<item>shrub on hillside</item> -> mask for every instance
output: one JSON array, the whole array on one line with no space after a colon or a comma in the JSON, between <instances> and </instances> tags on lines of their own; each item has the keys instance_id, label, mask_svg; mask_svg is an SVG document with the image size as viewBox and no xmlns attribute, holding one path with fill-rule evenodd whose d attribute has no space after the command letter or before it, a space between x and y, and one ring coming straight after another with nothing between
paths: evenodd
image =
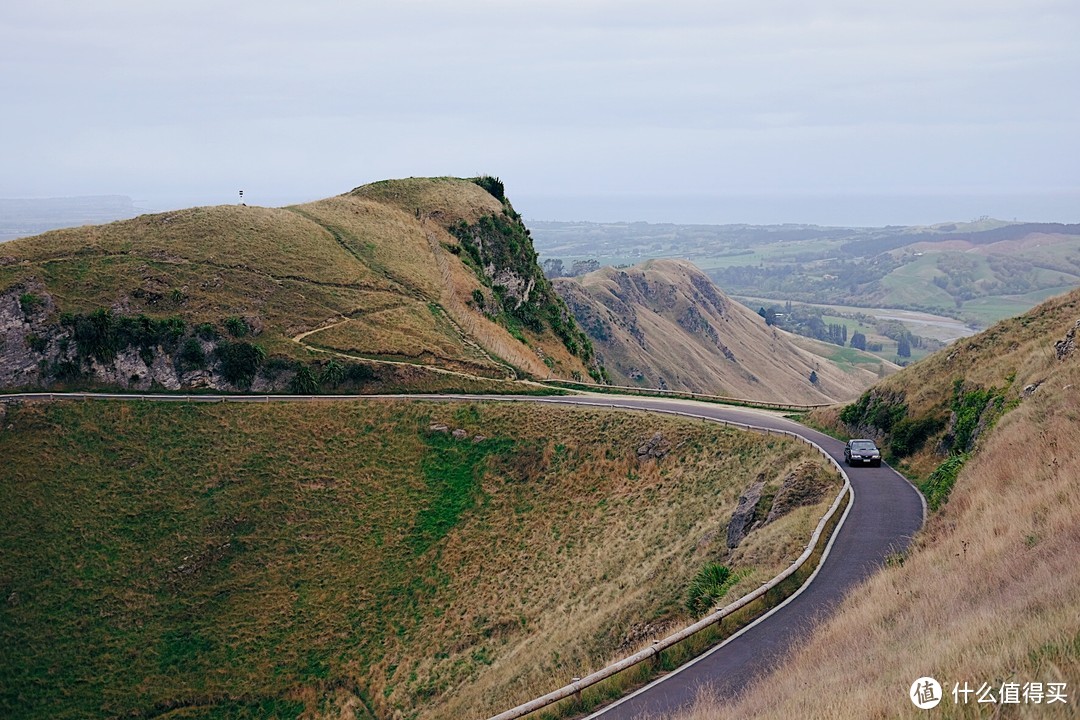
<instances>
[{"instance_id":1,"label":"shrub on hillside","mask_svg":"<svg viewBox=\"0 0 1080 720\"><path fill-rule=\"evenodd\" d=\"M182 345L179 356L180 365L181 369L201 369L205 367L206 363L206 355L200 342L194 338L188 338Z\"/></svg>"},{"instance_id":2,"label":"shrub on hillside","mask_svg":"<svg viewBox=\"0 0 1080 720\"><path fill-rule=\"evenodd\" d=\"M24 293L20 295L19 300L20 307L26 316L30 314L39 307L43 306L46 303L44 299L32 293Z\"/></svg>"},{"instance_id":3,"label":"shrub on hillside","mask_svg":"<svg viewBox=\"0 0 1080 720\"><path fill-rule=\"evenodd\" d=\"M71 329L80 358L92 358L104 363L111 362L117 354L129 347L138 348L144 361L149 365L152 360L152 347L161 346L167 351L171 351L184 334L185 324L183 319L178 317L151 318L144 315L132 316L116 315L109 309L101 308L89 314L65 314L61 316L61 324Z\"/></svg>"},{"instance_id":4,"label":"shrub on hillside","mask_svg":"<svg viewBox=\"0 0 1080 720\"><path fill-rule=\"evenodd\" d=\"M212 341L218 339L218 333L211 323L202 323L196 326L195 331L196 335L203 340Z\"/></svg>"},{"instance_id":5,"label":"shrub on hillside","mask_svg":"<svg viewBox=\"0 0 1080 720\"><path fill-rule=\"evenodd\" d=\"M484 189L495 198L501 201L505 201L505 191L504 184L499 178L488 175L484 175L473 179L473 182Z\"/></svg>"},{"instance_id":6,"label":"shrub on hillside","mask_svg":"<svg viewBox=\"0 0 1080 720\"><path fill-rule=\"evenodd\" d=\"M357 385L370 381L375 377L375 373L373 369L370 365L357 363L352 363L347 366L345 376L345 380L350 383Z\"/></svg>"},{"instance_id":7,"label":"shrub on hillside","mask_svg":"<svg viewBox=\"0 0 1080 720\"><path fill-rule=\"evenodd\" d=\"M246 388L250 386L266 358L266 351L261 347L244 342L223 342L216 348L215 353L221 374L229 383L239 387Z\"/></svg>"},{"instance_id":8,"label":"shrub on hillside","mask_svg":"<svg viewBox=\"0 0 1080 720\"><path fill-rule=\"evenodd\" d=\"M883 434L887 433L906 416L907 406L904 402L903 395L881 394L875 391L867 391L857 401L843 408L840 413L840 420L849 426L871 428L879 431Z\"/></svg>"},{"instance_id":9,"label":"shrub on hillside","mask_svg":"<svg viewBox=\"0 0 1080 720\"><path fill-rule=\"evenodd\" d=\"M346 371L345 366L339 361L335 359L331 359L323 368L318 379L318 383L321 387L334 389L341 385L345 379Z\"/></svg>"},{"instance_id":10,"label":"shrub on hillside","mask_svg":"<svg viewBox=\"0 0 1080 720\"><path fill-rule=\"evenodd\" d=\"M925 443L927 439L943 427L945 422L943 418L930 416L919 419L905 418L896 423L892 431L889 441L889 451L897 458L905 457L919 451Z\"/></svg>"},{"instance_id":11,"label":"shrub on hillside","mask_svg":"<svg viewBox=\"0 0 1080 720\"><path fill-rule=\"evenodd\" d=\"M951 406L954 416L953 422L944 444L951 452L962 453L972 449L976 438L985 426L991 423L1003 406L1004 398L1001 392L995 388L986 389L982 388L966 389L962 380L958 378L954 384L953 400Z\"/></svg>"},{"instance_id":12,"label":"shrub on hillside","mask_svg":"<svg viewBox=\"0 0 1080 720\"><path fill-rule=\"evenodd\" d=\"M290 388L294 393L304 395L313 395L318 393L319 389L319 380L312 369L306 365L300 365L297 370L290 384Z\"/></svg>"},{"instance_id":13,"label":"shrub on hillside","mask_svg":"<svg viewBox=\"0 0 1080 720\"><path fill-rule=\"evenodd\" d=\"M919 486L925 497L929 510L936 510L948 497L959 473L968 458L967 454L953 455L946 460Z\"/></svg>"},{"instance_id":14,"label":"shrub on hillside","mask_svg":"<svg viewBox=\"0 0 1080 720\"><path fill-rule=\"evenodd\" d=\"M231 316L225 319L224 324L227 331L233 338L241 338L246 336L250 330L248 323L242 318L235 316Z\"/></svg>"}]
</instances>

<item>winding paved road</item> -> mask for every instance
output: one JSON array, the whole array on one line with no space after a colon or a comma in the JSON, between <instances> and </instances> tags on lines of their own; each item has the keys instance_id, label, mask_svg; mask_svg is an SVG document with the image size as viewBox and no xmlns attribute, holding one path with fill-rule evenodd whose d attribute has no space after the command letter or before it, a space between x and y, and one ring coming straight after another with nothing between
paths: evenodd
<instances>
[{"instance_id":1,"label":"winding paved road","mask_svg":"<svg viewBox=\"0 0 1080 720\"><path fill-rule=\"evenodd\" d=\"M668 717L693 702L701 688L711 688L721 697L735 697L750 681L768 674L794 642L834 610L843 597L882 565L889 555L905 549L924 521L925 507L921 495L904 478L888 467L846 469L856 496L847 517L834 538L831 551L811 583L802 592L759 623L683 667L590 716L604 720L631 720L644 717ZM510 401L614 407L692 414L725 422L741 423L794 432L818 444L842 464L844 443L769 412L686 400L606 395L544 397L534 396L417 395L399 396L296 396L142 395L95 393L0 395L0 399L93 398L97 399L213 402L330 401L398 397L427 400Z\"/></svg>"},{"instance_id":2,"label":"winding paved road","mask_svg":"<svg viewBox=\"0 0 1080 720\"><path fill-rule=\"evenodd\" d=\"M845 468L856 495L847 518L835 536L831 550L812 582L796 597L760 623L675 672L667 674L654 683L590 716L607 720L629 720L643 717L666 718L692 703L702 688L710 688L720 697L734 698L752 680L767 675L791 646L833 610L848 592L876 571L890 554L904 550L924 522L925 508L921 495L907 480L887 466L879 468ZM794 432L818 444L842 464L845 443L771 413L697 402L661 399L589 397L586 402L669 411L678 410L730 422L739 422Z\"/></svg>"}]
</instances>

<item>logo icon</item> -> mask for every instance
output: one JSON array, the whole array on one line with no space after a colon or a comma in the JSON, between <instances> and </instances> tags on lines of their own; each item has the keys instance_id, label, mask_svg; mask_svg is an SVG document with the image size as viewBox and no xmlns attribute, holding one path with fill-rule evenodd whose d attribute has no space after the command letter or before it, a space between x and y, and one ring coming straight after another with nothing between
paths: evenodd
<instances>
[{"instance_id":1,"label":"logo icon","mask_svg":"<svg viewBox=\"0 0 1080 720\"><path fill-rule=\"evenodd\" d=\"M915 706L921 709L931 709L937 706L942 700L942 689L939 683L933 677L920 677L911 686L909 693L909 697Z\"/></svg>"}]
</instances>

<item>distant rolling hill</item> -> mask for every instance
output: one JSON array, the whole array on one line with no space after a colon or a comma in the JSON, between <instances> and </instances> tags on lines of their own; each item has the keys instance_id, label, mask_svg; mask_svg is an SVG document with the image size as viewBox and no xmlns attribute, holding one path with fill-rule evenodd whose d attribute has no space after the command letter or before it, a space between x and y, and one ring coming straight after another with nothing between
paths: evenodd
<instances>
[{"instance_id":1,"label":"distant rolling hill","mask_svg":"<svg viewBox=\"0 0 1080 720\"><path fill-rule=\"evenodd\" d=\"M850 399L879 378L876 372L852 364L845 370L795 345L785 332L767 326L761 317L724 295L701 270L686 261L654 260L627 269L604 268L577 278L558 278L554 284L589 337L614 384L648 386L782 402L819 403ZM875 360L864 367L887 369Z\"/></svg>"},{"instance_id":2,"label":"distant rolling hill","mask_svg":"<svg viewBox=\"0 0 1080 720\"><path fill-rule=\"evenodd\" d=\"M433 178L378 182L326 200L280 209L239 206L202 207L143 216L106 225L62 230L6 243L0 248L0 327L6 341L0 351L0 384L10 386L101 384L134 388L294 389L300 392L355 387L383 377L382 387L441 387L416 378L416 368L494 381L532 376L583 377L597 373L588 343L538 267L529 234L495 178Z\"/></svg>"},{"instance_id":3,"label":"distant rolling hill","mask_svg":"<svg viewBox=\"0 0 1080 720\"><path fill-rule=\"evenodd\" d=\"M610 266L649 259L678 257L693 261L730 295L815 304L915 310L953 317L980 329L1006 317L1024 312L1047 298L1080 285L1080 224L1005 222L984 218L968 223L945 223L929 226L866 228L855 227L649 224L645 223L534 223L538 249L547 262L559 262L566 272L585 257Z\"/></svg>"}]
</instances>

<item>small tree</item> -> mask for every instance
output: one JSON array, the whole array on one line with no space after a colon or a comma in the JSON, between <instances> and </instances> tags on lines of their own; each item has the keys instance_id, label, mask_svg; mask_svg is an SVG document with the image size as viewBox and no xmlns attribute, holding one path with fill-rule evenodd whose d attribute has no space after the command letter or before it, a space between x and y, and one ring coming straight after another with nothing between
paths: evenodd
<instances>
[{"instance_id":1,"label":"small tree","mask_svg":"<svg viewBox=\"0 0 1080 720\"><path fill-rule=\"evenodd\" d=\"M558 258L549 258L544 261L542 267L544 275L549 278L563 277L566 274L564 264L562 260Z\"/></svg>"},{"instance_id":2,"label":"small tree","mask_svg":"<svg viewBox=\"0 0 1080 720\"><path fill-rule=\"evenodd\" d=\"M861 332L856 331L852 335L850 341L850 347L865 351L867 348L866 336Z\"/></svg>"},{"instance_id":3,"label":"small tree","mask_svg":"<svg viewBox=\"0 0 1080 720\"><path fill-rule=\"evenodd\" d=\"M306 365L300 365L291 383L291 388L294 393L304 395L313 395L317 393L319 389L319 383L318 379L310 367Z\"/></svg>"},{"instance_id":4,"label":"small tree","mask_svg":"<svg viewBox=\"0 0 1080 720\"><path fill-rule=\"evenodd\" d=\"M579 260L574 262L572 266L571 274L575 276L583 275L598 270L600 267L599 261L592 259L586 259L584 260Z\"/></svg>"},{"instance_id":5,"label":"small tree","mask_svg":"<svg viewBox=\"0 0 1080 720\"><path fill-rule=\"evenodd\" d=\"M224 342L219 344L215 351L221 374L229 383L243 388L249 388L266 358L266 351L259 346L243 342Z\"/></svg>"},{"instance_id":6,"label":"small tree","mask_svg":"<svg viewBox=\"0 0 1080 720\"><path fill-rule=\"evenodd\" d=\"M809 376L809 380L811 384L817 386L819 379L816 370L812 370Z\"/></svg>"}]
</instances>

